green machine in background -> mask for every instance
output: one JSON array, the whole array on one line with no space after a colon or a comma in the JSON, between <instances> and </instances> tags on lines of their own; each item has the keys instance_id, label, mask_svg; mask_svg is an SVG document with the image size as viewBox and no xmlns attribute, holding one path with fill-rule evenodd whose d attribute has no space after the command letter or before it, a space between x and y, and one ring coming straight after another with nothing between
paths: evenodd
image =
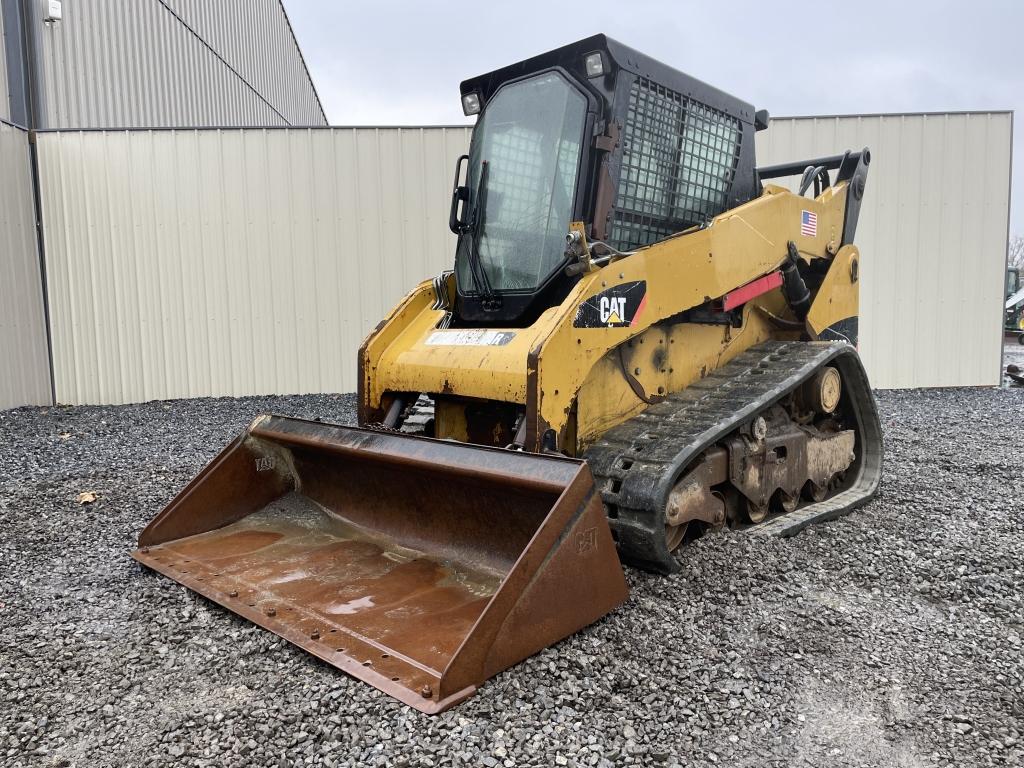
<instances>
[{"instance_id":1,"label":"green machine in background","mask_svg":"<svg viewBox=\"0 0 1024 768\"><path fill-rule=\"evenodd\" d=\"M1015 337L1019 344L1024 345L1024 288L1021 283L1020 268L1007 268L1006 275L1006 294L1005 309L1004 332L1006 336Z\"/></svg>"}]
</instances>

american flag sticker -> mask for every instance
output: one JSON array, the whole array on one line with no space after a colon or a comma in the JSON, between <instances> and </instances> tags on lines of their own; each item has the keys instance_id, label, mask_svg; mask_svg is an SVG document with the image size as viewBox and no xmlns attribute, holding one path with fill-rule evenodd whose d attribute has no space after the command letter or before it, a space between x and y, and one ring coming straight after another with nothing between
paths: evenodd
<instances>
[{"instance_id":1,"label":"american flag sticker","mask_svg":"<svg viewBox=\"0 0 1024 768\"><path fill-rule=\"evenodd\" d=\"M817 233L817 214L807 210L802 210L801 215L801 228L800 226L801 235L811 237L816 237Z\"/></svg>"}]
</instances>

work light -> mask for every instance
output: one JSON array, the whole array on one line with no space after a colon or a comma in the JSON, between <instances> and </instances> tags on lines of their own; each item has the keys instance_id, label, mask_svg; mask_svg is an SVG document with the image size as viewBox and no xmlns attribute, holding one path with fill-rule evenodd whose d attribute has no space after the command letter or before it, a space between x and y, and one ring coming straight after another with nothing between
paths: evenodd
<instances>
[{"instance_id":1,"label":"work light","mask_svg":"<svg viewBox=\"0 0 1024 768\"><path fill-rule=\"evenodd\" d=\"M462 105L464 113L467 116L478 114L481 108L480 99L478 94L474 92L462 95Z\"/></svg>"},{"instance_id":2,"label":"work light","mask_svg":"<svg viewBox=\"0 0 1024 768\"><path fill-rule=\"evenodd\" d=\"M605 70L603 58L601 52L594 52L589 54L585 58L585 69L588 78L593 78L605 74Z\"/></svg>"}]
</instances>

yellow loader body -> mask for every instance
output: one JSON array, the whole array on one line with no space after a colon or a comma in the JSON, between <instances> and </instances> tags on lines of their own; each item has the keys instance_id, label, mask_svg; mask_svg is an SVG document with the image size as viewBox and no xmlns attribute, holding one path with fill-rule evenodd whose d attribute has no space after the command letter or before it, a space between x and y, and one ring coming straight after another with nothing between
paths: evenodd
<instances>
[{"instance_id":1,"label":"yellow loader body","mask_svg":"<svg viewBox=\"0 0 1024 768\"><path fill-rule=\"evenodd\" d=\"M714 219L708 227L662 241L586 274L561 304L544 311L532 326L474 330L437 330L446 311L432 308L435 293L429 280L417 286L367 338L360 351L360 414L366 424L382 418L394 394L412 392L519 404L526 407L526 450L540 450L540 435L555 430L559 449L576 456L597 436L646 408L651 399L681 390L746 349L765 340L798 338L805 332L813 338L836 323L858 315L857 250L854 245L840 246L847 184L840 183L811 201L777 186L767 186L762 196ZM826 289L812 306L806 323L798 323L789 313L780 288L761 295L745 305L741 327L666 321L777 270L786 258L786 242L794 240L803 260L830 263ZM613 285L645 282L644 304L628 324L580 329L574 321L582 305ZM817 236L801 236L796 225L805 209L818 216ZM467 441L464 418L444 422L461 428L435 436ZM788 319L794 326L774 322L771 318Z\"/></svg>"}]
</instances>

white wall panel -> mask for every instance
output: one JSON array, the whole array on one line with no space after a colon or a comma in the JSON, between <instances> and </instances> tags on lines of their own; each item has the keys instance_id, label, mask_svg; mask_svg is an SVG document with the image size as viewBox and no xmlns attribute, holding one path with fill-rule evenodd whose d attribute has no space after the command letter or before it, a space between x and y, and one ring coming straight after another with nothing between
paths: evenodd
<instances>
[{"instance_id":1,"label":"white wall panel","mask_svg":"<svg viewBox=\"0 0 1024 768\"><path fill-rule=\"evenodd\" d=\"M874 386L890 388L998 384L1000 378L1002 302L1008 216L1012 113L1000 112L775 119L758 137L758 163L766 165L869 147L873 156L856 241L862 255L860 350Z\"/></svg>"},{"instance_id":2,"label":"white wall panel","mask_svg":"<svg viewBox=\"0 0 1024 768\"><path fill-rule=\"evenodd\" d=\"M57 394L60 403L112 403L197 396L354 390L356 348L367 332L412 285L451 265L455 246L447 222L452 167L468 142L468 128L68 132L39 134L40 177L45 222Z\"/></svg>"},{"instance_id":3,"label":"white wall panel","mask_svg":"<svg viewBox=\"0 0 1024 768\"><path fill-rule=\"evenodd\" d=\"M60 402L107 403L208 395L354 390L356 350L364 335L409 288L452 264L454 243L446 224L453 163L468 145L468 128L345 129L267 129L40 133L39 147L57 392ZM870 146L873 158L857 241L862 251L861 348L875 387L995 385L1000 363L1000 317L1007 217L1011 118L1008 113L783 119L758 136L761 165Z\"/></svg>"},{"instance_id":4,"label":"white wall panel","mask_svg":"<svg viewBox=\"0 0 1024 768\"><path fill-rule=\"evenodd\" d=\"M0 122L0 410L25 405L43 405L51 403L50 379L43 302L43 294L37 245L28 138L25 131Z\"/></svg>"}]
</instances>

